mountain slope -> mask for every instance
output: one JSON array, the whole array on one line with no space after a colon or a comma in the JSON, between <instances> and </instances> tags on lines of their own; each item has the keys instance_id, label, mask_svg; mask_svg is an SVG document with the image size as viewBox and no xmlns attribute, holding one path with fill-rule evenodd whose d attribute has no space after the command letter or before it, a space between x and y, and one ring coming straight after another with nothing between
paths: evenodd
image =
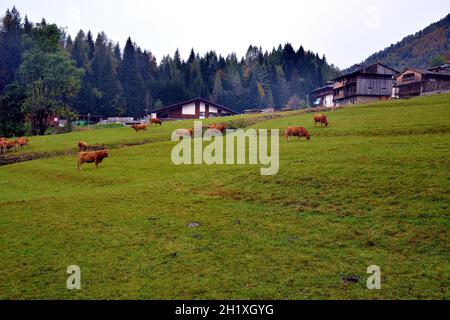
<instances>
[{"instance_id":1,"label":"mountain slope","mask_svg":"<svg viewBox=\"0 0 450 320\"><path fill-rule=\"evenodd\" d=\"M372 55L361 63L367 65L378 62L381 62L399 70L399 71L407 67L418 67L423 68L430 67L437 57L441 57L442 62L446 61L450 62L450 13L445 18L412 35L406 37L395 45L393 44L389 47L379 52ZM351 70L357 67L356 65L348 69Z\"/></svg>"}]
</instances>

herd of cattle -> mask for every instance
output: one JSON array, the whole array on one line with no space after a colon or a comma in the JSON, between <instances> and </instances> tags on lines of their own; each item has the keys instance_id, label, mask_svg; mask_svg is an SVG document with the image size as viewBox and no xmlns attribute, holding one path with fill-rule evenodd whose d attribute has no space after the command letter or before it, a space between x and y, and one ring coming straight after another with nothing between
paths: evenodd
<instances>
[{"instance_id":1,"label":"herd of cattle","mask_svg":"<svg viewBox=\"0 0 450 320\"><path fill-rule=\"evenodd\" d=\"M14 140L10 141L4 138L0 138L0 152L4 154L5 153L10 150L15 151L27 145L29 141L27 138L22 137Z\"/></svg>"},{"instance_id":2,"label":"herd of cattle","mask_svg":"<svg viewBox=\"0 0 450 320\"><path fill-rule=\"evenodd\" d=\"M89 147L87 143L83 141L79 141L77 145L79 150L77 166L78 170L81 170L81 166L85 163L94 163L96 168L103 160L109 156L108 150L88 151ZM0 152L5 153L9 150L16 150L28 144L29 140L26 138L18 138L13 141L9 141L4 138L0 138ZM311 136L306 128L301 126L292 126L285 129L284 137L287 142L291 136L300 138L304 137L309 141ZM156 118L151 120L149 124L137 124L130 126L137 132L142 131L146 131L148 126L155 125L162 125L162 121ZM314 116L314 122L315 126L318 124L328 126L328 118L324 115L319 114ZM194 133L194 129L191 128L187 129L178 129L176 132L178 136L188 136L193 137ZM214 129L219 131L223 134L227 127L223 124L212 124L206 128L209 129Z\"/></svg>"},{"instance_id":3,"label":"herd of cattle","mask_svg":"<svg viewBox=\"0 0 450 320\"><path fill-rule=\"evenodd\" d=\"M286 141L289 141L289 137L296 136L300 139L304 137L308 140L310 140L310 135L308 131L305 127L295 126L285 128L285 132L284 136ZM320 114L314 116L314 121L315 127L318 123L322 126L328 127L328 120L327 116ZM178 136L189 136L193 137L194 133L194 129L191 128L187 129L178 129L176 132ZM221 125L213 124L206 128L209 129L214 129L219 131L223 134L226 129L226 125Z\"/></svg>"}]
</instances>

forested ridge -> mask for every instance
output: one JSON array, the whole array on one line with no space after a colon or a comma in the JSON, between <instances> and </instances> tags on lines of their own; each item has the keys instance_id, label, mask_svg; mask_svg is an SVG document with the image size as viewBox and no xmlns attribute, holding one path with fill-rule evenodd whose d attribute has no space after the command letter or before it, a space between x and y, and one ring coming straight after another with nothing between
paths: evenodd
<instances>
[{"instance_id":1,"label":"forested ridge","mask_svg":"<svg viewBox=\"0 0 450 320\"><path fill-rule=\"evenodd\" d=\"M20 134L24 123L31 123L33 134L43 134L47 126L45 118L56 113L63 113L68 117L74 114L112 116L125 115L139 117L163 106L197 97L203 97L241 111L251 108L262 108L270 106L285 107L306 107L307 93L337 75L339 70L317 54L302 48L294 49L291 44L280 45L269 52L255 46L250 46L245 56L240 58L232 53L224 57L212 51L200 56L193 48L187 60L182 59L178 50L172 55L163 56L159 63L151 51L143 49L129 38L123 47L109 39L103 31L95 36L90 32L81 30L73 37L57 26L43 20L39 23L31 23L27 17L23 18L16 8L7 10L1 21L0 52L0 135ZM69 74L64 83L59 78L62 74ZM53 65L46 63L39 65L41 61L47 61L53 59ZM54 86L62 83L63 87Z\"/></svg>"},{"instance_id":2,"label":"forested ridge","mask_svg":"<svg viewBox=\"0 0 450 320\"><path fill-rule=\"evenodd\" d=\"M413 35L409 35L397 43L393 44L381 51L372 55L360 64L367 65L374 63L381 62L394 68L400 71L408 67L427 68L436 66L450 62L450 14L439 21L429 26ZM359 66L354 66L347 71L353 70Z\"/></svg>"}]
</instances>

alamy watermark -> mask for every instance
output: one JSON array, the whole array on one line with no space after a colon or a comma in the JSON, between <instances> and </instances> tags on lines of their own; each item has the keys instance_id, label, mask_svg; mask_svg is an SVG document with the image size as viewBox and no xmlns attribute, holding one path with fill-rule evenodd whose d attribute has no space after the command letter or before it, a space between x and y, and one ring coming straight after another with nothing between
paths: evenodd
<instances>
[{"instance_id":1,"label":"alamy watermark","mask_svg":"<svg viewBox=\"0 0 450 320\"><path fill-rule=\"evenodd\" d=\"M366 285L369 290L373 290L375 289L380 290L381 288L381 270L379 266L375 265L372 265L367 268L367 273L372 275L368 277Z\"/></svg>"},{"instance_id":2,"label":"alamy watermark","mask_svg":"<svg viewBox=\"0 0 450 320\"><path fill-rule=\"evenodd\" d=\"M171 140L180 142L173 148L171 157L172 161L175 165L190 164L225 165L243 164L258 165L264 166L260 170L261 175L268 176L277 174L279 170L279 129L270 129L270 135L267 129L259 129L258 132L254 129L249 129L245 130L241 129L236 130L232 129L220 130L213 128L208 129L203 133L202 121L194 121L194 129L181 129L175 130L172 134ZM203 142L211 142L205 147L203 147ZM270 138L270 148L269 145L269 136Z\"/></svg>"},{"instance_id":3,"label":"alamy watermark","mask_svg":"<svg viewBox=\"0 0 450 320\"><path fill-rule=\"evenodd\" d=\"M81 271L80 267L75 265L72 265L67 268L67 272L70 276L68 278L66 282L66 285L69 290L80 290L81 288Z\"/></svg>"}]
</instances>

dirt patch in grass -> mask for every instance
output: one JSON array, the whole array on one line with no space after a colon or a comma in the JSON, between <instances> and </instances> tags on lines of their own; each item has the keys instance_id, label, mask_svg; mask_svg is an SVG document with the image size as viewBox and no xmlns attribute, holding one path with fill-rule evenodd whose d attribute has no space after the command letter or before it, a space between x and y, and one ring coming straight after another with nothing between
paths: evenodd
<instances>
[{"instance_id":1,"label":"dirt patch in grass","mask_svg":"<svg viewBox=\"0 0 450 320\"><path fill-rule=\"evenodd\" d=\"M53 157L65 155L65 152L40 152L38 153L31 153L16 155L18 154L9 154L0 156L0 166L8 165L21 162Z\"/></svg>"}]
</instances>

